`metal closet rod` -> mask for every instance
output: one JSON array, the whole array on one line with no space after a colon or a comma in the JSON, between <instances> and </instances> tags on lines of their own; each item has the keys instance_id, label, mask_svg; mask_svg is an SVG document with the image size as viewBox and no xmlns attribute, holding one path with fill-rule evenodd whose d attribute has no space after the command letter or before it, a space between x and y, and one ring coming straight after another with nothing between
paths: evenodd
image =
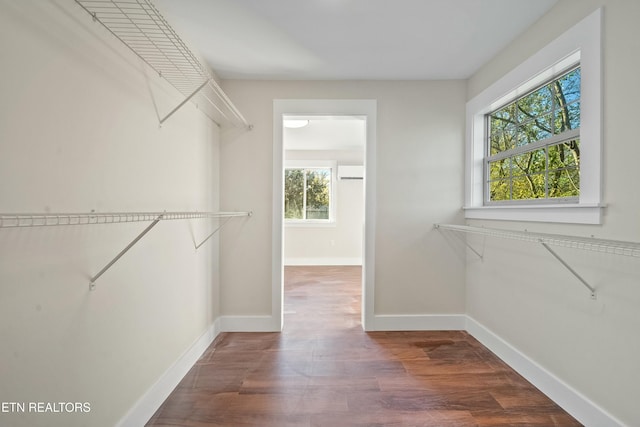
<instances>
[{"instance_id":1,"label":"metal closet rod","mask_svg":"<svg viewBox=\"0 0 640 427\"><path fill-rule=\"evenodd\" d=\"M251 216L252 212L168 212L164 211L162 212L109 212L103 213L99 212L81 213L0 213L0 228L31 227L54 226L82 225L101 224L152 221L158 218L165 220L192 219L205 218L225 218L232 217Z\"/></svg>"},{"instance_id":2,"label":"metal closet rod","mask_svg":"<svg viewBox=\"0 0 640 427\"><path fill-rule=\"evenodd\" d=\"M580 275L557 253L549 246L557 246L634 257L640 257L640 243L634 242L603 239L592 237L581 237L555 234L524 231L516 231L460 225L444 224L434 224L435 229L474 234L491 237L539 243L550 253L590 291L592 299L596 299L596 288L591 285ZM482 255L475 250L465 241L464 243L477 255L482 259Z\"/></svg>"}]
</instances>

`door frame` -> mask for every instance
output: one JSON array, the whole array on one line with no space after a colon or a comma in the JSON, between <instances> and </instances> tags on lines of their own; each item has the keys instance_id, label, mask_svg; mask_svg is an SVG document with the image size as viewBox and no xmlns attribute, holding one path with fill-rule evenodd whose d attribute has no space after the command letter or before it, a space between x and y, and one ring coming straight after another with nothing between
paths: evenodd
<instances>
[{"instance_id":1,"label":"door frame","mask_svg":"<svg viewBox=\"0 0 640 427\"><path fill-rule=\"evenodd\" d=\"M335 116L348 115L364 117L366 121L366 134L364 164L365 176L365 195L362 279L362 325L365 331L374 329L375 256L375 218L376 196L376 145L377 101L368 99L275 99L273 103L273 194L272 245L272 317L279 322L278 330L282 330L284 323L284 217L283 209L284 201L283 174L284 166L283 117L293 115L337 115Z\"/></svg>"}]
</instances>

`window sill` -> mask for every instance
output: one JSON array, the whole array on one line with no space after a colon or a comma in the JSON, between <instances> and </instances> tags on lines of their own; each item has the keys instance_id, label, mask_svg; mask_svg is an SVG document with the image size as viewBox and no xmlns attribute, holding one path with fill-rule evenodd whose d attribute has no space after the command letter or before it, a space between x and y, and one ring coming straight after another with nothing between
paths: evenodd
<instances>
[{"instance_id":1,"label":"window sill","mask_svg":"<svg viewBox=\"0 0 640 427\"><path fill-rule=\"evenodd\" d=\"M561 223L590 224L601 224L602 216L604 205L594 204L582 204L568 205L565 204L561 205L543 205L493 206L463 207L466 219L506 220L511 221L552 222Z\"/></svg>"},{"instance_id":2,"label":"window sill","mask_svg":"<svg viewBox=\"0 0 640 427\"><path fill-rule=\"evenodd\" d=\"M285 227L298 228L312 228L319 227L317 228L332 227L336 227L336 221L290 221L284 220Z\"/></svg>"}]
</instances>

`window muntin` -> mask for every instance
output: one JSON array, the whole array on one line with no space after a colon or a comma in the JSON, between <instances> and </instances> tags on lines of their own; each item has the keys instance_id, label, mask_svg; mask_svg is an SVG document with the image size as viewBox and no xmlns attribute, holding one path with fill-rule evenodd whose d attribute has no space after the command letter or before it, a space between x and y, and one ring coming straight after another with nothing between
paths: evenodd
<instances>
[{"instance_id":1,"label":"window muntin","mask_svg":"<svg viewBox=\"0 0 640 427\"><path fill-rule=\"evenodd\" d=\"M577 202L580 191L580 103L581 73L579 67L575 67L525 95L486 115L487 129L485 165L485 204L551 201Z\"/></svg>"},{"instance_id":2,"label":"window muntin","mask_svg":"<svg viewBox=\"0 0 640 427\"><path fill-rule=\"evenodd\" d=\"M327 222L333 220L331 212L332 194L332 168L322 167L312 167L308 168L286 168L284 172L284 212L285 220L291 221Z\"/></svg>"}]
</instances>

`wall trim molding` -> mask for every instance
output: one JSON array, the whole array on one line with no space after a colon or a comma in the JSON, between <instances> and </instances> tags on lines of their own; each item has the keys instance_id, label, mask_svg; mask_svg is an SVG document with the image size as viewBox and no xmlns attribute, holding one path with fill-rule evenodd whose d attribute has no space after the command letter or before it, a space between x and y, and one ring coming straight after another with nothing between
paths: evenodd
<instances>
[{"instance_id":1,"label":"wall trim molding","mask_svg":"<svg viewBox=\"0 0 640 427\"><path fill-rule=\"evenodd\" d=\"M285 258L284 263L285 266L303 266L307 265L322 266L357 266L362 265L362 257L338 257L304 258L292 257L290 258Z\"/></svg>"},{"instance_id":2,"label":"wall trim molding","mask_svg":"<svg viewBox=\"0 0 640 427\"><path fill-rule=\"evenodd\" d=\"M145 425L160 407L170 394L185 376L215 339L221 331L219 319L216 319L212 325L173 363L141 397L116 425L118 427L137 427Z\"/></svg>"},{"instance_id":3,"label":"wall trim molding","mask_svg":"<svg viewBox=\"0 0 640 427\"><path fill-rule=\"evenodd\" d=\"M374 330L379 331L409 331L432 330L464 330L466 325L466 316L463 314L437 314L433 315L374 315Z\"/></svg>"},{"instance_id":4,"label":"wall trim molding","mask_svg":"<svg viewBox=\"0 0 640 427\"><path fill-rule=\"evenodd\" d=\"M575 418L586 426L609 427L622 427L624 424L567 384L479 322L467 315L466 331L489 349L507 364Z\"/></svg>"}]
</instances>

